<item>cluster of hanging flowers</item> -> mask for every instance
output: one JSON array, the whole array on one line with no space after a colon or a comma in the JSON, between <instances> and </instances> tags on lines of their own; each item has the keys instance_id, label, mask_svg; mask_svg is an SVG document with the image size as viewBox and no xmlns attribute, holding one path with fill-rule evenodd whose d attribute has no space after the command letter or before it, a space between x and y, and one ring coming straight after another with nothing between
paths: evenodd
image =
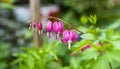
<instances>
[{"instance_id":1,"label":"cluster of hanging flowers","mask_svg":"<svg viewBox=\"0 0 120 69\"><path fill-rule=\"evenodd\" d=\"M60 21L54 21L56 22L48 21L47 20L46 29L47 33L47 37L50 39L52 31L55 32L56 35L55 36L56 41L58 39L60 34L62 35L61 41L66 44L68 44L68 49L70 49L71 45L71 43L76 42L78 40L78 36L80 36L73 30L65 30L64 27L64 23ZM35 21L30 24L30 29L34 30L32 31L35 32L36 32L37 28L37 25ZM43 33L43 29L42 22L39 22L38 25L38 33L41 34Z\"/></svg>"}]
</instances>

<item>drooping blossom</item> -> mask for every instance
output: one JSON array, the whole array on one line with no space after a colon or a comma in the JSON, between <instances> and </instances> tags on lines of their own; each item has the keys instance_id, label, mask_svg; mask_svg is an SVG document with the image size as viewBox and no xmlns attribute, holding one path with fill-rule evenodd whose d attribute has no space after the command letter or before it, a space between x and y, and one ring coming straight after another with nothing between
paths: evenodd
<instances>
[{"instance_id":1,"label":"drooping blossom","mask_svg":"<svg viewBox=\"0 0 120 69\"><path fill-rule=\"evenodd\" d=\"M38 27L39 34L42 34L43 32L42 28L42 24L43 23L39 22Z\"/></svg>"},{"instance_id":2,"label":"drooping blossom","mask_svg":"<svg viewBox=\"0 0 120 69\"><path fill-rule=\"evenodd\" d=\"M50 21L48 21L46 26L47 34L48 38L50 38L50 34L52 31L53 25L52 27L52 22Z\"/></svg>"},{"instance_id":3,"label":"drooping blossom","mask_svg":"<svg viewBox=\"0 0 120 69\"><path fill-rule=\"evenodd\" d=\"M56 34L55 39L58 39L60 32L61 34L64 28L64 26L62 22L60 21L58 22L54 22L53 25L53 30Z\"/></svg>"},{"instance_id":4,"label":"drooping blossom","mask_svg":"<svg viewBox=\"0 0 120 69\"><path fill-rule=\"evenodd\" d=\"M70 49L71 45L71 43L77 41L78 37L78 35L75 31L71 30L65 30L62 35L62 39L63 43L68 43L68 49Z\"/></svg>"},{"instance_id":5,"label":"drooping blossom","mask_svg":"<svg viewBox=\"0 0 120 69\"><path fill-rule=\"evenodd\" d=\"M87 49L91 47L88 43L86 46L82 47L81 51L83 52Z\"/></svg>"},{"instance_id":6,"label":"drooping blossom","mask_svg":"<svg viewBox=\"0 0 120 69\"><path fill-rule=\"evenodd\" d=\"M36 22L33 22L32 25L32 29L34 33L36 30Z\"/></svg>"}]
</instances>

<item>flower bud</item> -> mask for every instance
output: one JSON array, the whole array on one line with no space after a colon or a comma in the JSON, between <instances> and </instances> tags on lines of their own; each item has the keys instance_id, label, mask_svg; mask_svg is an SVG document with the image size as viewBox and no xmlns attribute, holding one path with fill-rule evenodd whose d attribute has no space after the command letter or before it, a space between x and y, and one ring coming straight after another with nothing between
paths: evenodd
<instances>
[{"instance_id":1,"label":"flower bud","mask_svg":"<svg viewBox=\"0 0 120 69\"><path fill-rule=\"evenodd\" d=\"M38 27L39 34L42 34L43 33L42 28L42 24L43 23L39 22Z\"/></svg>"}]
</instances>

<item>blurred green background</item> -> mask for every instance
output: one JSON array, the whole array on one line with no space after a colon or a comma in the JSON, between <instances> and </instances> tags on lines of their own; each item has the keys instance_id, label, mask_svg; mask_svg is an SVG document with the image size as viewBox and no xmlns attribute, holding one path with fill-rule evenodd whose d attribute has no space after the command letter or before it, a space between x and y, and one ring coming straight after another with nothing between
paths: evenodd
<instances>
[{"instance_id":1,"label":"blurred green background","mask_svg":"<svg viewBox=\"0 0 120 69\"><path fill-rule=\"evenodd\" d=\"M89 16L92 15L96 14L97 18L96 29L98 33L100 41L104 42L105 49L105 53L102 55L98 56L98 53L102 51L101 47L96 47L88 49L84 52L81 52L81 48L85 45L90 43L92 41L85 41L84 39L73 44L71 45L73 46L71 50L67 50L67 44L63 44L60 40L56 41L54 40L53 35L51 39L47 39L46 32L44 33L43 37L43 46L40 48L34 48L33 37L33 32L32 32L28 30L29 24L27 23L28 21L31 17L31 13L29 5L29 0L0 0L0 69L120 69L120 17L120 0L41 0L40 13L45 16L51 16L58 17L73 25L77 26L78 29L84 32L84 31L88 31L91 33L92 27L88 19ZM93 36L90 34L87 34L85 38L88 38ZM43 22L46 22L47 19L42 19ZM67 28L66 24L65 27Z\"/></svg>"}]
</instances>

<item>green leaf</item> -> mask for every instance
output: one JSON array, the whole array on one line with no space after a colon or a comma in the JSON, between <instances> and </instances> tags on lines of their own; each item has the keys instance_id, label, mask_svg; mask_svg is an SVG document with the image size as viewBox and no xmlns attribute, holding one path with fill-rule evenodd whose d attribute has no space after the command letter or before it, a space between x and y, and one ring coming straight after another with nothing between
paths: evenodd
<instances>
[{"instance_id":1,"label":"green leaf","mask_svg":"<svg viewBox=\"0 0 120 69\"><path fill-rule=\"evenodd\" d=\"M21 63L19 63L20 69L27 69L26 66Z\"/></svg>"},{"instance_id":2,"label":"green leaf","mask_svg":"<svg viewBox=\"0 0 120 69\"><path fill-rule=\"evenodd\" d=\"M105 55L106 59L110 62L114 62L115 61L120 62L120 53L119 55L120 50L114 49L116 50L112 49L107 51L106 50Z\"/></svg>"},{"instance_id":3,"label":"green leaf","mask_svg":"<svg viewBox=\"0 0 120 69\"><path fill-rule=\"evenodd\" d=\"M120 50L120 40L116 40L118 41L112 41L110 42L114 45L114 49L116 49Z\"/></svg>"},{"instance_id":4,"label":"green leaf","mask_svg":"<svg viewBox=\"0 0 120 69\"><path fill-rule=\"evenodd\" d=\"M99 57L97 57L99 53L98 52L98 51L92 48L88 48L90 49L86 49L82 54L81 60L82 59L86 60L95 59L95 60Z\"/></svg>"},{"instance_id":5,"label":"green leaf","mask_svg":"<svg viewBox=\"0 0 120 69\"><path fill-rule=\"evenodd\" d=\"M83 24L87 24L88 20L88 18L87 17L83 15L83 16L80 17L80 22Z\"/></svg>"},{"instance_id":6,"label":"green leaf","mask_svg":"<svg viewBox=\"0 0 120 69\"><path fill-rule=\"evenodd\" d=\"M88 44L92 41L86 40L81 40L80 42L76 42L73 46L74 47L80 47L80 48L87 44Z\"/></svg>"},{"instance_id":7,"label":"green leaf","mask_svg":"<svg viewBox=\"0 0 120 69\"><path fill-rule=\"evenodd\" d=\"M109 28L106 32L106 36L109 40L110 39L114 32L115 31L111 28Z\"/></svg>"},{"instance_id":8,"label":"green leaf","mask_svg":"<svg viewBox=\"0 0 120 69\"><path fill-rule=\"evenodd\" d=\"M120 40L120 35L117 35L115 34L111 36L111 40Z\"/></svg>"},{"instance_id":9,"label":"green leaf","mask_svg":"<svg viewBox=\"0 0 120 69\"><path fill-rule=\"evenodd\" d=\"M19 58L15 60L14 60L9 64L14 65L21 62L22 60L23 59Z\"/></svg>"},{"instance_id":10,"label":"green leaf","mask_svg":"<svg viewBox=\"0 0 120 69\"><path fill-rule=\"evenodd\" d=\"M80 63L78 59L73 57L70 59L70 65L72 69L81 69Z\"/></svg>"},{"instance_id":11,"label":"green leaf","mask_svg":"<svg viewBox=\"0 0 120 69\"><path fill-rule=\"evenodd\" d=\"M101 56L95 61L93 61L92 66L91 65L90 69L111 69L109 68L109 64L108 61L103 57L105 56Z\"/></svg>"},{"instance_id":12,"label":"green leaf","mask_svg":"<svg viewBox=\"0 0 120 69\"><path fill-rule=\"evenodd\" d=\"M0 8L11 9L13 9L14 6L11 4L4 3L0 3Z\"/></svg>"},{"instance_id":13,"label":"green leaf","mask_svg":"<svg viewBox=\"0 0 120 69\"><path fill-rule=\"evenodd\" d=\"M57 55L53 52L51 50L50 54L54 57L54 59L58 60L58 59Z\"/></svg>"},{"instance_id":14,"label":"green leaf","mask_svg":"<svg viewBox=\"0 0 120 69\"><path fill-rule=\"evenodd\" d=\"M88 18L91 24L96 24L97 20L97 19L96 15L90 15L90 17Z\"/></svg>"},{"instance_id":15,"label":"green leaf","mask_svg":"<svg viewBox=\"0 0 120 69\"><path fill-rule=\"evenodd\" d=\"M91 40L95 40L97 38L91 33L86 33L88 34L84 34L80 36L84 39Z\"/></svg>"},{"instance_id":16,"label":"green leaf","mask_svg":"<svg viewBox=\"0 0 120 69\"><path fill-rule=\"evenodd\" d=\"M33 69L34 67L34 59L31 54L28 54L27 63L29 69Z\"/></svg>"},{"instance_id":17,"label":"green leaf","mask_svg":"<svg viewBox=\"0 0 120 69\"><path fill-rule=\"evenodd\" d=\"M38 60L40 59L40 57L36 52L32 51L31 53L33 56L34 57Z\"/></svg>"},{"instance_id":18,"label":"green leaf","mask_svg":"<svg viewBox=\"0 0 120 69\"><path fill-rule=\"evenodd\" d=\"M76 52L80 52L82 47L86 45L91 43L91 41L87 40L82 40L82 41L75 43L72 48L74 47L78 47L73 50Z\"/></svg>"}]
</instances>

